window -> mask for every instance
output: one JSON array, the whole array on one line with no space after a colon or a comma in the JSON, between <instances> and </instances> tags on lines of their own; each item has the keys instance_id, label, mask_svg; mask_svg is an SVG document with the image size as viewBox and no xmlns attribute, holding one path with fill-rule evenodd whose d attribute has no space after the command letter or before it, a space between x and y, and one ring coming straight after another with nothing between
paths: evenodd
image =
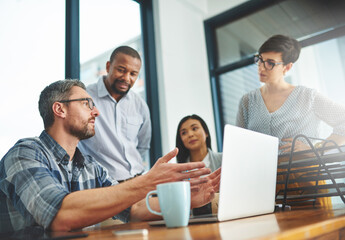
<instances>
[{"instance_id":1,"label":"window","mask_svg":"<svg viewBox=\"0 0 345 240\"><path fill-rule=\"evenodd\" d=\"M253 56L263 42L273 35L280 34L288 35L299 40L303 48L299 59L286 77L286 80L295 85L302 85L316 89L325 95L338 102L345 104L345 99L340 90L345 88L344 58L345 38L345 2L340 0L325 1L321 0L305 0L263 1L259 0L247 2L218 16L205 21L205 28L210 70L210 74L214 103L218 146L222 146L222 129L225 124L235 124L238 105L242 95L261 86L257 74L257 68L253 63ZM323 129L325 135L327 130Z\"/></svg>"},{"instance_id":2,"label":"window","mask_svg":"<svg viewBox=\"0 0 345 240\"><path fill-rule=\"evenodd\" d=\"M153 128L151 144L151 166L162 154L161 145L158 95L154 37L152 0L143 1L123 0L102 0L98 1L86 0L81 1L41 0L20 1L4 0L0 2L0 8L2 12L0 16L0 57L2 85L0 91L2 98L0 105L2 110L0 130L0 159L18 139L25 137L38 136L43 129L43 125L38 110L38 101L40 92L46 85L59 79L79 77L79 66L81 62L81 79L87 84L97 80L98 76L110 55L109 52L119 45L126 44L138 50L142 57L143 65L140 75L134 88L140 95L146 98L150 109ZM124 9L133 12L126 15ZM149 83L143 80L150 79ZM103 55L108 57L102 59ZM135 26L130 23L134 22Z\"/></svg>"},{"instance_id":3,"label":"window","mask_svg":"<svg viewBox=\"0 0 345 240\"><path fill-rule=\"evenodd\" d=\"M80 79L87 85L96 82L99 77L106 74L105 64L109 59L112 52L115 48L121 45L127 45L132 47L137 50L143 58L141 30L140 6L137 2L130 0L102 0L96 2L92 0L84 0L80 2L80 62L81 66L80 75ZM140 74L132 90L136 92L146 100L144 78L144 67L143 65Z\"/></svg>"},{"instance_id":4,"label":"window","mask_svg":"<svg viewBox=\"0 0 345 240\"><path fill-rule=\"evenodd\" d=\"M1 15L0 13L0 45L1 85L0 92L1 98L0 105L1 109L0 140L0 160L19 138L38 136L41 132L43 128L43 122L39 114L38 107L38 101L40 92L46 85L59 79L64 79L65 54L65 2L60 0L42 0L20 1L4 0L0 2Z\"/></svg>"}]
</instances>

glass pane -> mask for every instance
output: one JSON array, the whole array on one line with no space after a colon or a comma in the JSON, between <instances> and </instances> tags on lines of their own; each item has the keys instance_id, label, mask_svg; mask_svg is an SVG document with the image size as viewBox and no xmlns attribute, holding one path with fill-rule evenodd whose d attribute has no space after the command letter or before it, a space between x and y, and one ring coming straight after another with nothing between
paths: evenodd
<instances>
[{"instance_id":1,"label":"glass pane","mask_svg":"<svg viewBox=\"0 0 345 240\"><path fill-rule=\"evenodd\" d=\"M136 2L132 0L101 0L97 1L91 0L84 0L80 2L80 54L81 70L80 77L83 82L88 85L97 81L99 77L106 74L106 63L109 59L112 52L115 48L121 45L127 45L132 47L138 51L141 56L143 62L143 55L141 39L140 5ZM144 65L143 65L138 79L132 89L145 99Z\"/></svg>"},{"instance_id":2,"label":"glass pane","mask_svg":"<svg viewBox=\"0 0 345 240\"><path fill-rule=\"evenodd\" d=\"M252 65L233 71L220 75L220 87L223 115L224 120L225 124L229 124L236 125L236 117L239 103L242 96L246 93L259 87L260 87L260 83L257 76L257 67L254 63Z\"/></svg>"},{"instance_id":3,"label":"glass pane","mask_svg":"<svg viewBox=\"0 0 345 240\"><path fill-rule=\"evenodd\" d=\"M297 39L301 40L315 34L339 27L345 26L345 1L341 0L332 0L328 1L320 0L288 0L268 8L262 10L221 27L216 30L216 35L218 47L219 66L223 66L240 60L256 53L261 44L271 36L277 34L281 34L288 35Z\"/></svg>"},{"instance_id":4,"label":"glass pane","mask_svg":"<svg viewBox=\"0 0 345 240\"><path fill-rule=\"evenodd\" d=\"M0 133L0 159L19 138L27 137L38 136L43 129L43 122L39 114L38 107L38 103L39 95L43 88L50 83L60 79L64 79L65 55L65 1L57 0L36 0L24 1L2 0L0 3L1 14L0 15L0 63L1 69L0 73L1 83L0 93L1 97L0 108L2 112L1 116Z\"/></svg>"},{"instance_id":5,"label":"glass pane","mask_svg":"<svg viewBox=\"0 0 345 240\"><path fill-rule=\"evenodd\" d=\"M345 85L345 36L340 38L330 40L313 45L302 49L300 57L293 67L289 74L287 76L291 79L291 83L295 85L304 85L316 89L328 97L337 102L345 105L345 97L344 93Z\"/></svg>"}]
</instances>

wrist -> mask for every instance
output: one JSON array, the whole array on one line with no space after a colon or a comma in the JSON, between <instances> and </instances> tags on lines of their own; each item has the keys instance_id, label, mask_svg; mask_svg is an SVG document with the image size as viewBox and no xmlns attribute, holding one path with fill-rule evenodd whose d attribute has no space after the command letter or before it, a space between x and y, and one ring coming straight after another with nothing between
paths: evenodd
<instances>
[{"instance_id":1,"label":"wrist","mask_svg":"<svg viewBox=\"0 0 345 240\"><path fill-rule=\"evenodd\" d=\"M156 185L150 175L150 173L148 173L141 175L140 178L138 176L138 186L140 186L140 189L147 193L150 191L154 190L156 189Z\"/></svg>"}]
</instances>

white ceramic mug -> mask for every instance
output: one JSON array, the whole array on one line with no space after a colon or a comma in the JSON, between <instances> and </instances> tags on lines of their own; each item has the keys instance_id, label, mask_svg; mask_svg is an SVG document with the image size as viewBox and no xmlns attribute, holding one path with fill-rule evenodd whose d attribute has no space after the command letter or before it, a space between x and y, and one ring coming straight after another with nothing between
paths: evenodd
<instances>
[{"instance_id":1,"label":"white ceramic mug","mask_svg":"<svg viewBox=\"0 0 345 240\"><path fill-rule=\"evenodd\" d=\"M168 228L177 227L183 227L188 225L189 218L190 214L191 201L190 192L190 183L182 181L180 182L174 182L161 184L157 185L157 189L148 193L146 197L146 204L148 209L151 213L163 216L165 223ZM149 199L152 194L157 194L161 211L159 212L152 210L149 204Z\"/></svg>"}]
</instances>

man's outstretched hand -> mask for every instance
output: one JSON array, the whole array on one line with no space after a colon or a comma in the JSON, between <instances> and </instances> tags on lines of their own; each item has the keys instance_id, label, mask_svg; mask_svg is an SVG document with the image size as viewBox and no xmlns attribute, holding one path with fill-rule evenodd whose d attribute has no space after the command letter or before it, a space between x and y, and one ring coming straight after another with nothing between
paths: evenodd
<instances>
[{"instance_id":1,"label":"man's outstretched hand","mask_svg":"<svg viewBox=\"0 0 345 240\"><path fill-rule=\"evenodd\" d=\"M200 176L208 174L211 172L210 169L206 168L204 162L176 163L167 163L178 154L178 148L176 148L164 156L158 159L156 163L146 175L149 179L149 183L153 185L154 187L158 184L186 180L190 179L191 186L197 186L208 181L208 178L200 178Z\"/></svg>"}]
</instances>

